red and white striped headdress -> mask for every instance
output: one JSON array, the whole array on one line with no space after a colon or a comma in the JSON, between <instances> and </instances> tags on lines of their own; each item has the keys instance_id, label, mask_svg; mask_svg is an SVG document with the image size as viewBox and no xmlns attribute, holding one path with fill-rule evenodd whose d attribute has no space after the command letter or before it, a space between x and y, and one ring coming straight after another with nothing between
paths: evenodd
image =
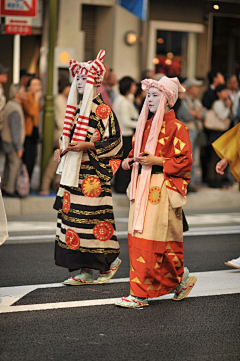
<instances>
[{"instance_id":1,"label":"red and white striped headdress","mask_svg":"<svg viewBox=\"0 0 240 361\"><path fill-rule=\"evenodd\" d=\"M95 60L91 61L78 63L78 62L74 60L70 60L69 67L71 74L74 78L68 98L67 106L65 116L63 131L63 151L68 145L70 136L74 123L74 117L76 112L77 106L77 96L78 94L76 80L76 74L83 74L87 76L87 79L84 91L80 112L75 130L73 136L72 141L85 141L87 133L89 118L94 91L94 86L96 87L100 86L103 80L105 72L105 68L103 64L103 59L105 55L105 50L100 50Z\"/></svg>"}]
</instances>

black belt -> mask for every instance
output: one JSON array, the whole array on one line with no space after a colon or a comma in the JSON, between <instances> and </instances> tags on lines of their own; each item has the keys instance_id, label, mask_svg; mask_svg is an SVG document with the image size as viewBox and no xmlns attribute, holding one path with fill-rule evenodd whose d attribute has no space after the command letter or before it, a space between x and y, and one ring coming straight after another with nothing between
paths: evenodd
<instances>
[{"instance_id":1,"label":"black belt","mask_svg":"<svg viewBox=\"0 0 240 361\"><path fill-rule=\"evenodd\" d=\"M151 174L159 174L163 173L163 168L162 166L154 165L152 167ZM141 173L142 165L139 165L139 174Z\"/></svg>"}]
</instances>

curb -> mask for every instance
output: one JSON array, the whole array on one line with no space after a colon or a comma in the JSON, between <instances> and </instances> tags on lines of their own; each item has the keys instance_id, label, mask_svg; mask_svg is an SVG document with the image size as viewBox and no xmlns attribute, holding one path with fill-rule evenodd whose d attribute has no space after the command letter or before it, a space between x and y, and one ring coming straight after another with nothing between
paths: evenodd
<instances>
[{"instance_id":1,"label":"curb","mask_svg":"<svg viewBox=\"0 0 240 361\"><path fill-rule=\"evenodd\" d=\"M204 188L195 193L190 193L188 196L188 202L184 207L184 211L191 212L189 211L206 210L223 209L227 211L238 210L240 211L240 193L238 189L224 190ZM52 208L55 200L55 196L44 197L42 196L30 196L24 199L14 198L3 198L7 216L25 215L48 214L50 215L56 214L56 211ZM115 212L128 212L129 208L129 198L124 194L117 194L113 193L113 206Z\"/></svg>"}]
</instances>

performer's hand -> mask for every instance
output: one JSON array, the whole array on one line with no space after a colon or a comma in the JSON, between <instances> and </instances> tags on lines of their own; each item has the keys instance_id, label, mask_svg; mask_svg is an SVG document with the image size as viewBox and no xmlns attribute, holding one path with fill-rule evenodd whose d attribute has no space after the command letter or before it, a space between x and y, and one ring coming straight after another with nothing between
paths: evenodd
<instances>
[{"instance_id":1,"label":"performer's hand","mask_svg":"<svg viewBox=\"0 0 240 361\"><path fill-rule=\"evenodd\" d=\"M134 159L142 165L147 166L157 165L162 166L163 162L162 163L162 158L160 157L155 156L151 154L150 154L146 156L136 157L136 159Z\"/></svg>"},{"instance_id":2,"label":"performer's hand","mask_svg":"<svg viewBox=\"0 0 240 361\"><path fill-rule=\"evenodd\" d=\"M99 133L96 131L95 131L91 139L91 143L92 141L93 143L99 140Z\"/></svg>"},{"instance_id":3,"label":"performer's hand","mask_svg":"<svg viewBox=\"0 0 240 361\"><path fill-rule=\"evenodd\" d=\"M130 165L128 164L134 159L132 158L127 158L123 160L122 164L122 168L125 170L129 170L130 169Z\"/></svg>"},{"instance_id":4,"label":"performer's hand","mask_svg":"<svg viewBox=\"0 0 240 361\"><path fill-rule=\"evenodd\" d=\"M84 150L85 148L84 146L86 142L80 141L78 142L73 142L69 143L68 148L67 146L67 151L79 152Z\"/></svg>"},{"instance_id":5,"label":"performer's hand","mask_svg":"<svg viewBox=\"0 0 240 361\"><path fill-rule=\"evenodd\" d=\"M216 164L216 168L215 169L217 173L222 175L224 174L224 170L227 166L228 165L228 161L224 158Z\"/></svg>"},{"instance_id":6,"label":"performer's hand","mask_svg":"<svg viewBox=\"0 0 240 361\"><path fill-rule=\"evenodd\" d=\"M68 145L67 150L69 151L78 152L86 150L94 150L95 148L94 143L90 142L81 141L79 142L72 142Z\"/></svg>"},{"instance_id":7,"label":"performer's hand","mask_svg":"<svg viewBox=\"0 0 240 361\"><path fill-rule=\"evenodd\" d=\"M59 163L61 159L60 157L61 151L60 149L56 149L54 152L54 161Z\"/></svg>"},{"instance_id":8,"label":"performer's hand","mask_svg":"<svg viewBox=\"0 0 240 361\"><path fill-rule=\"evenodd\" d=\"M17 153L19 159L21 159L23 154L23 151L21 150L20 149Z\"/></svg>"}]
</instances>

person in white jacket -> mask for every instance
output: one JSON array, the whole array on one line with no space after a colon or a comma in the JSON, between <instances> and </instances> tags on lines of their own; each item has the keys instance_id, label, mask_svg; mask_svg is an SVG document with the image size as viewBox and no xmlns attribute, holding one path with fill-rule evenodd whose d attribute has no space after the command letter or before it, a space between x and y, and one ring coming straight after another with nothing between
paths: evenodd
<instances>
[{"instance_id":1,"label":"person in white jacket","mask_svg":"<svg viewBox=\"0 0 240 361\"><path fill-rule=\"evenodd\" d=\"M121 129L123 141L123 158L126 158L132 147L132 138L134 131L136 127L137 121L139 114L134 104L134 96L136 92L137 88L136 84L133 78L127 76L122 78L119 82L119 88L120 94L116 98L113 105L113 109L117 117ZM131 178L131 170L125 171L120 167L118 171L115 176L114 190L118 193L125 193Z\"/></svg>"},{"instance_id":2,"label":"person in white jacket","mask_svg":"<svg viewBox=\"0 0 240 361\"><path fill-rule=\"evenodd\" d=\"M216 92L218 99L214 101L212 105L212 109L213 109L217 117L223 121L231 117L232 113L231 112L232 103L228 95L228 91L226 85L220 85L216 86ZM221 188L227 186L228 180L226 176L224 180L219 174L215 173L215 166L218 161L218 157L211 147L209 157L209 165L208 180L210 188ZM210 129L208 137L209 137L209 143L211 144L225 132Z\"/></svg>"},{"instance_id":3,"label":"person in white jacket","mask_svg":"<svg viewBox=\"0 0 240 361\"><path fill-rule=\"evenodd\" d=\"M54 139L54 149L58 148L64 122L66 106L67 106L67 101L71 86L71 83L67 80L59 82L59 89L60 93L56 97L54 101L55 124ZM50 187L52 182L59 184L60 176L56 174L58 164L54 160L54 156L53 154L49 161L43 177L41 188L40 195L50 195Z\"/></svg>"}]
</instances>

